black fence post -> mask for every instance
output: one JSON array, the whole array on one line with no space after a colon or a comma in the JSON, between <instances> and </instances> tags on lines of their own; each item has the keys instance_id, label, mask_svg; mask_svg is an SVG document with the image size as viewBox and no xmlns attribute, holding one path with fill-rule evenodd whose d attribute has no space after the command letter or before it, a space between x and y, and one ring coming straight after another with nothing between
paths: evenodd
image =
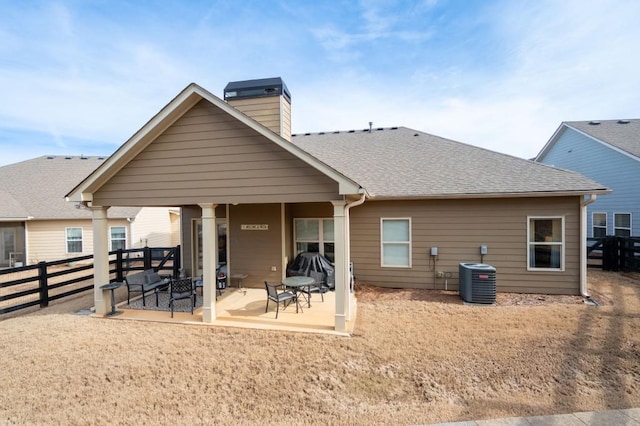
<instances>
[{"instance_id":1,"label":"black fence post","mask_svg":"<svg viewBox=\"0 0 640 426\"><path fill-rule=\"evenodd\" d=\"M173 277L176 278L179 276L179 271L181 268L181 246L177 245L174 250L173 267Z\"/></svg>"},{"instance_id":2,"label":"black fence post","mask_svg":"<svg viewBox=\"0 0 640 426\"><path fill-rule=\"evenodd\" d=\"M144 269L147 270L152 268L152 266L151 249L147 246L145 246L143 250L144 256Z\"/></svg>"},{"instance_id":3,"label":"black fence post","mask_svg":"<svg viewBox=\"0 0 640 426\"><path fill-rule=\"evenodd\" d=\"M38 263L39 292L40 302L40 307L42 308L47 307L49 303L48 286L47 264L43 261Z\"/></svg>"},{"instance_id":4,"label":"black fence post","mask_svg":"<svg viewBox=\"0 0 640 426\"><path fill-rule=\"evenodd\" d=\"M617 250L616 237L611 236L607 236L604 240L603 245L603 271L616 271L618 262L617 258L618 256Z\"/></svg>"},{"instance_id":5,"label":"black fence post","mask_svg":"<svg viewBox=\"0 0 640 426\"><path fill-rule=\"evenodd\" d=\"M122 249L118 249L116 253L116 282L123 282L124 278L123 269L123 251Z\"/></svg>"}]
</instances>

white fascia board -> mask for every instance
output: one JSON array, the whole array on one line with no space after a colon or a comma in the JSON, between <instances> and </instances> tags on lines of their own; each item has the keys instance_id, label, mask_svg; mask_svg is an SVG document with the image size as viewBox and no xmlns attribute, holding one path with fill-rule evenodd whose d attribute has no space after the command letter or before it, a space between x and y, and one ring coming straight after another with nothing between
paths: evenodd
<instances>
[{"instance_id":1,"label":"white fascia board","mask_svg":"<svg viewBox=\"0 0 640 426\"><path fill-rule=\"evenodd\" d=\"M408 200L428 200L451 199L484 199L507 198L532 198L555 197L573 196L596 195L604 195L611 194L613 191L609 189L605 190L564 191L552 192L533 192L511 193L499 193L457 194L440 194L420 196L369 196L370 200L375 201L380 201L387 200L391 201Z\"/></svg>"},{"instance_id":2,"label":"white fascia board","mask_svg":"<svg viewBox=\"0 0 640 426\"><path fill-rule=\"evenodd\" d=\"M534 161L537 162L541 162L544 157L551 148L556 142L563 130L568 126L563 122L556 130L549 140L535 158Z\"/></svg>"}]
</instances>

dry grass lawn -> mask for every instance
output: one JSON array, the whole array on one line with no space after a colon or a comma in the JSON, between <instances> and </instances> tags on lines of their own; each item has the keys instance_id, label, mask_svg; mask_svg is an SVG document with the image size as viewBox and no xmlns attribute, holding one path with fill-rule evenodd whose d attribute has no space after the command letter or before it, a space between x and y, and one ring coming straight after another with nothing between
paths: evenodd
<instances>
[{"instance_id":1,"label":"dry grass lawn","mask_svg":"<svg viewBox=\"0 0 640 426\"><path fill-rule=\"evenodd\" d=\"M106 320L69 314L91 305L91 294L26 315L0 320L0 424L411 424L634 407L640 407L640 278L590 270L590 288L600 307L586 306L573 297L500 296L498 307L465 307L454 293L414 290L378 290L362 287L358 292L358 316L355 333L352 338L267 331Z\"/></svg>"}]
</instances>

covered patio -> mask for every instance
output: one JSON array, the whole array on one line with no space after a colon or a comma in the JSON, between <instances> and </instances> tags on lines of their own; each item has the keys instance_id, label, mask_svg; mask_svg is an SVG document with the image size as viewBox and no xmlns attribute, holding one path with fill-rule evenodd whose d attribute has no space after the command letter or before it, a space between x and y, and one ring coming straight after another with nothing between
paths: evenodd
<instances>
[{"instance_id":1,"label":"covered patio","mask_svg":"<svg viewBox=\"0 0 640 426\"><path fill-rule=\"evenodd\" d=\"M67 200L84 205L93 212L94 294L96 313L104 315L109 311L109 294L99 287L111 280L108 261L109 231L106 219L109 206L173 206L181 209L181 230L182 262L187 276L202 277L202 306L192 318L183 319L188 322L221 325L262 323L272 328L285 327L331 329L338 333L347 333L355 319L355 302L349 284L349 209L365 202L366 192L361 186L290 142L289 95L276 84L276 91L264 91L270 96L224 101L192 83L156 115L89 176L67 195ZM291 316L288 312L277 320L263 310L266 297L264 281L279 283L286 275L286 266L302 251L322 252L328 246L335 271L334 289L323 303L315 303L309 311ZM216 268L226 263L228 277L246 275L246 294L231 293L215 301ZM296 240L296 220L317 221L318 240ZM275 128L263 113L278 111ZM324 305L331 308L321 315L310 315ZM225 229L225 240L221 239L221 229Z\"/></svg>"},{"instance_id":2,"label":"covered patio","mask_svg":"<svg viewBox=\"0 0 640 426\"><path fill-rule=\"evenodd\" d=\"M119 320L148 321L195 325L203 325L299 332L338 335L348 335L352 332L355 321L348 322L347 329L343 332L336 331L334 326L335 304L335 293L331 291L324 293L324 302L318 294L312 294L311 307L301 300L302 309L297 314L295 305L289 305L285 309L281 308L277 320L275 316L275 303L270 302L268 311L265 313L266 301L266 293L265 289L249 288L226 288L218 298L216 305L217 318L212 322L205 324L202 319L203 313L202 307L198 306L194 311L193 315L189 312L175 312L172 319L169 310L154 309L153 303L146 309L136 309L128 308L126 300L117 305L117 310L122 313L107 318ZM95 313L96 318L104 315Z\"/></svg>"}]
</instances>

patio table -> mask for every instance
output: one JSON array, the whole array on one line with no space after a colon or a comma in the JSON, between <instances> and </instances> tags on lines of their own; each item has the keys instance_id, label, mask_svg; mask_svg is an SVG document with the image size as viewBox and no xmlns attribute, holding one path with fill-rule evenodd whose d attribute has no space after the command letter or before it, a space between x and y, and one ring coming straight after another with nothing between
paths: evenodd
<instances>
[{"instance_id":1,"label":"patio table","mask_svg":"<svg viewBox=\"0 0 640 426\"><path fill-rule=\"evenodd\" d=\"M296 292L296 297L301 293L305 293L308 297L307 296L308 307L311 308L310 301L311 295L309 291L303 292L303 287L308 287L314 283L315 279L311 277L305 276L290 276L292 277L287 277L282 280L282 284L286 287L293 288Z\"/></svg>"},{"instance_id":2,"label":"patio table","mask_svg":"<svg viewBox=\"0 0 640 426\"><path fill-rule=\"evenodd\" d=\"M121 282L113 282L100 286L100 289L104 291L109 290L111 291L111 311L107 313L106 312L106 316L112 316L117 315L122 313L122 311L117 311L115 305L115 300L114 291L118 288L122 286L124 284Z\"/></svg>"}]
</instances>

